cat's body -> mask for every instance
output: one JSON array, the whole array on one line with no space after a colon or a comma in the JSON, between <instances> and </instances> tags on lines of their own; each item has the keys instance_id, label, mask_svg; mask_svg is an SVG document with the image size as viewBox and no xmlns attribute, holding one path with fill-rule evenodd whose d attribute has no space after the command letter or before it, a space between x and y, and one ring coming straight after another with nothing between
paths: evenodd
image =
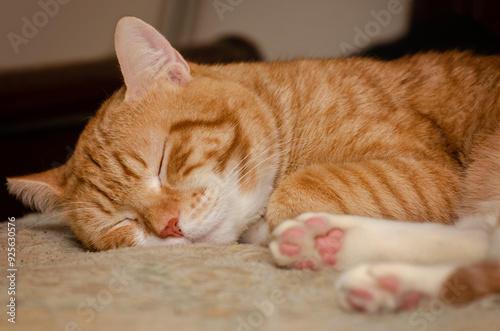
<instances>
[{"instance_id":1,"label":"cat's body","mask_svg":"<svg viewBox=\"0 0 500 331\"><path fill-rule=\"evenodd\" d=\"M116 47L126 86L112 96L101 108L82 133L73 156L64 166L41 174L9 179L10 189L27 203L43 211L56 210L60 212L86 247L98 250L128 246L144 246L199 242L225 244L238 241L266 242L268 230L276 228L273 252L281 265L315 266L294 259L296 248L308 241L288 243L283 236L291 225L278 225L305 212L326 212L414 222L433 222L429 230L422 224L420 236L438 226L445 240L453 240L456 227L448 226L461 216L470 227L493 233L500 213L500 162L490 154L500 148L500 56L477 57L467 53L423 54L391 62L380 62L368 59L300 60L288 62L201 66L188 63L153 29L137 19L122 19L117 28ZM408 245L395 260L411 262L476 261L489 255L486 241L481 233L467 245L471 247L478 243L477 252L466 258L467 247L453 242L458 259L448 252L432 260L435 248L421 258ZM342 270L358 262L373 260L356 248L371 237L348 236L350 230L332 221L330 225L343 234L331 242L357 257L345 259L336 266ZM411 229L420 224L393 222L398 244L406 237L420 239ZM387 242L373 238L374 252L387 252ZM358 228L369 229L370 219L363 218ZM328 251L330 263L338 252Z\"/></svg>"}]
</instances>

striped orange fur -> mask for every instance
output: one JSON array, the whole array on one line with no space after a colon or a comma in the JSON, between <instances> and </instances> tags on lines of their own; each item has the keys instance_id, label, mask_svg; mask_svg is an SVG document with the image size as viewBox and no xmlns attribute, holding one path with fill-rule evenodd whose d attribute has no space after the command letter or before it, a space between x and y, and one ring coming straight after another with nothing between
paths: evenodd
<instances>
[{"instance_id":1,"label":"striped orange fur","mask_svg":"<svg viewBox=\"0 0 500 331\"><path fill-rule=\"evenodd\" d=\"M360 58L203 66L185 62L176 51L149 28L130 20L117 27L117 51L126 84L103 104L81 134L73 156L64 166L44 173L9 179L9 189L26 203L44 212L59 212L86 247L96 250L133 246L196 242L227 243L235 241L264 216L271 230L284 220L311 211L351 214L413 222L453 223L464 210L470 210L487 196L482 186L463 192L464 178L474 178L473 158L480 145L500 127L500 56L475 56L466 52L426 53L386 62ZM176 218L185 238L162 238L161 234L167 223ZM148 47L158 47L158 53L142 51L141 38L151 41ZM135 33L136 39L124 40ZM496 140L492 148L500 146Z\"/></svg>"}]
</instances>

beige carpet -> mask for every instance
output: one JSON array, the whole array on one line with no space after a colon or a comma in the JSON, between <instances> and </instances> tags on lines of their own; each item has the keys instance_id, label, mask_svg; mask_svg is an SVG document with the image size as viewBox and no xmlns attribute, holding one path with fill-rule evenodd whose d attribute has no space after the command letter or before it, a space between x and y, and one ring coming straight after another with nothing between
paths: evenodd
<instances>
[{"instance_id":1,"label":"beige carpet","mask_svg":"<svg viewBox=\"0 0 500 331\"><path fill-rule=\"evenodd\" d=\"M267 248L253 245L236 245L221 247L202 245L150 248L131 248L96 253L84 251L66 226L56 219L44 220L44 216L35 214L15 221L17 228L16 241L16 325L8 322L7 308L9 282L7 268L7 222L1 224L0 237L4 275L1 279L2 310L0 324L0 330L231 330L239 331L266 330L465 330L469 331L500 330L500 305L494 300L484 300L466 308L457 309L444 306L437 301L417 312L371 316L347 313L339 309L332 286L336 278L333 273L289 270L275 268Z\"/></svg>"}]
</instances>

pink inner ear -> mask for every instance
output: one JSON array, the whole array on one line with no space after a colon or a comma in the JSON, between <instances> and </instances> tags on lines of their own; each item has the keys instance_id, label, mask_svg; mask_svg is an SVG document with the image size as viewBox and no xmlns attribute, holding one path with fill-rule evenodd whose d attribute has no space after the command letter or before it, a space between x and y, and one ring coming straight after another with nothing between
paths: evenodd
<instances>
[{"instance_id":1,"label":"pink inner ear","mask_svg":"<svg viewBox=\"0 0 500 331\"><path fill-rule=\"evenodd\" d=\"M127 98L132 99L138 98L144 93L151 82L156 79L163 79L172 83L184 86L188 84L191 79L189 65L161 34L152 27L139 19L131 17L125 17L118 22L115 34L115 48L127 89Z\"/></svg>"},{"instance_id":2,"label":"pink inner ear","mask_svg":"<svg viewBox=\"0 0 500 331\"><path fill-rule=\"evenodd\" d=\"M171 82L179 84L183 86L188 85L186 84L190 81L186 81L185 77L184 77L182 68L176 65L172 66L168 69L168 78Z\"/></svg>"}]
</instances>

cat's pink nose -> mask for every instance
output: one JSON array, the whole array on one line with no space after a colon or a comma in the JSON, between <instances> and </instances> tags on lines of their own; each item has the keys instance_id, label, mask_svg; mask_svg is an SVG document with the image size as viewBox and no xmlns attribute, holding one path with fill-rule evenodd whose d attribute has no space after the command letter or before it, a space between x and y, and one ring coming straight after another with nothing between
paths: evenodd
<instances>
[{"instance_id":1,"label":"cat's pink nose","mask_svg":"<svg viewBox=\"0 0 500 331\"><path fill-rule=\"evenodd\" d=\"M160 236L163 238L171 237L178 238L182 238L183 236L182 230L179 228L178 223L179 221L177 217L175 217L170 219L166 227L161 231Z\"/></svg>"}]
</instances>

